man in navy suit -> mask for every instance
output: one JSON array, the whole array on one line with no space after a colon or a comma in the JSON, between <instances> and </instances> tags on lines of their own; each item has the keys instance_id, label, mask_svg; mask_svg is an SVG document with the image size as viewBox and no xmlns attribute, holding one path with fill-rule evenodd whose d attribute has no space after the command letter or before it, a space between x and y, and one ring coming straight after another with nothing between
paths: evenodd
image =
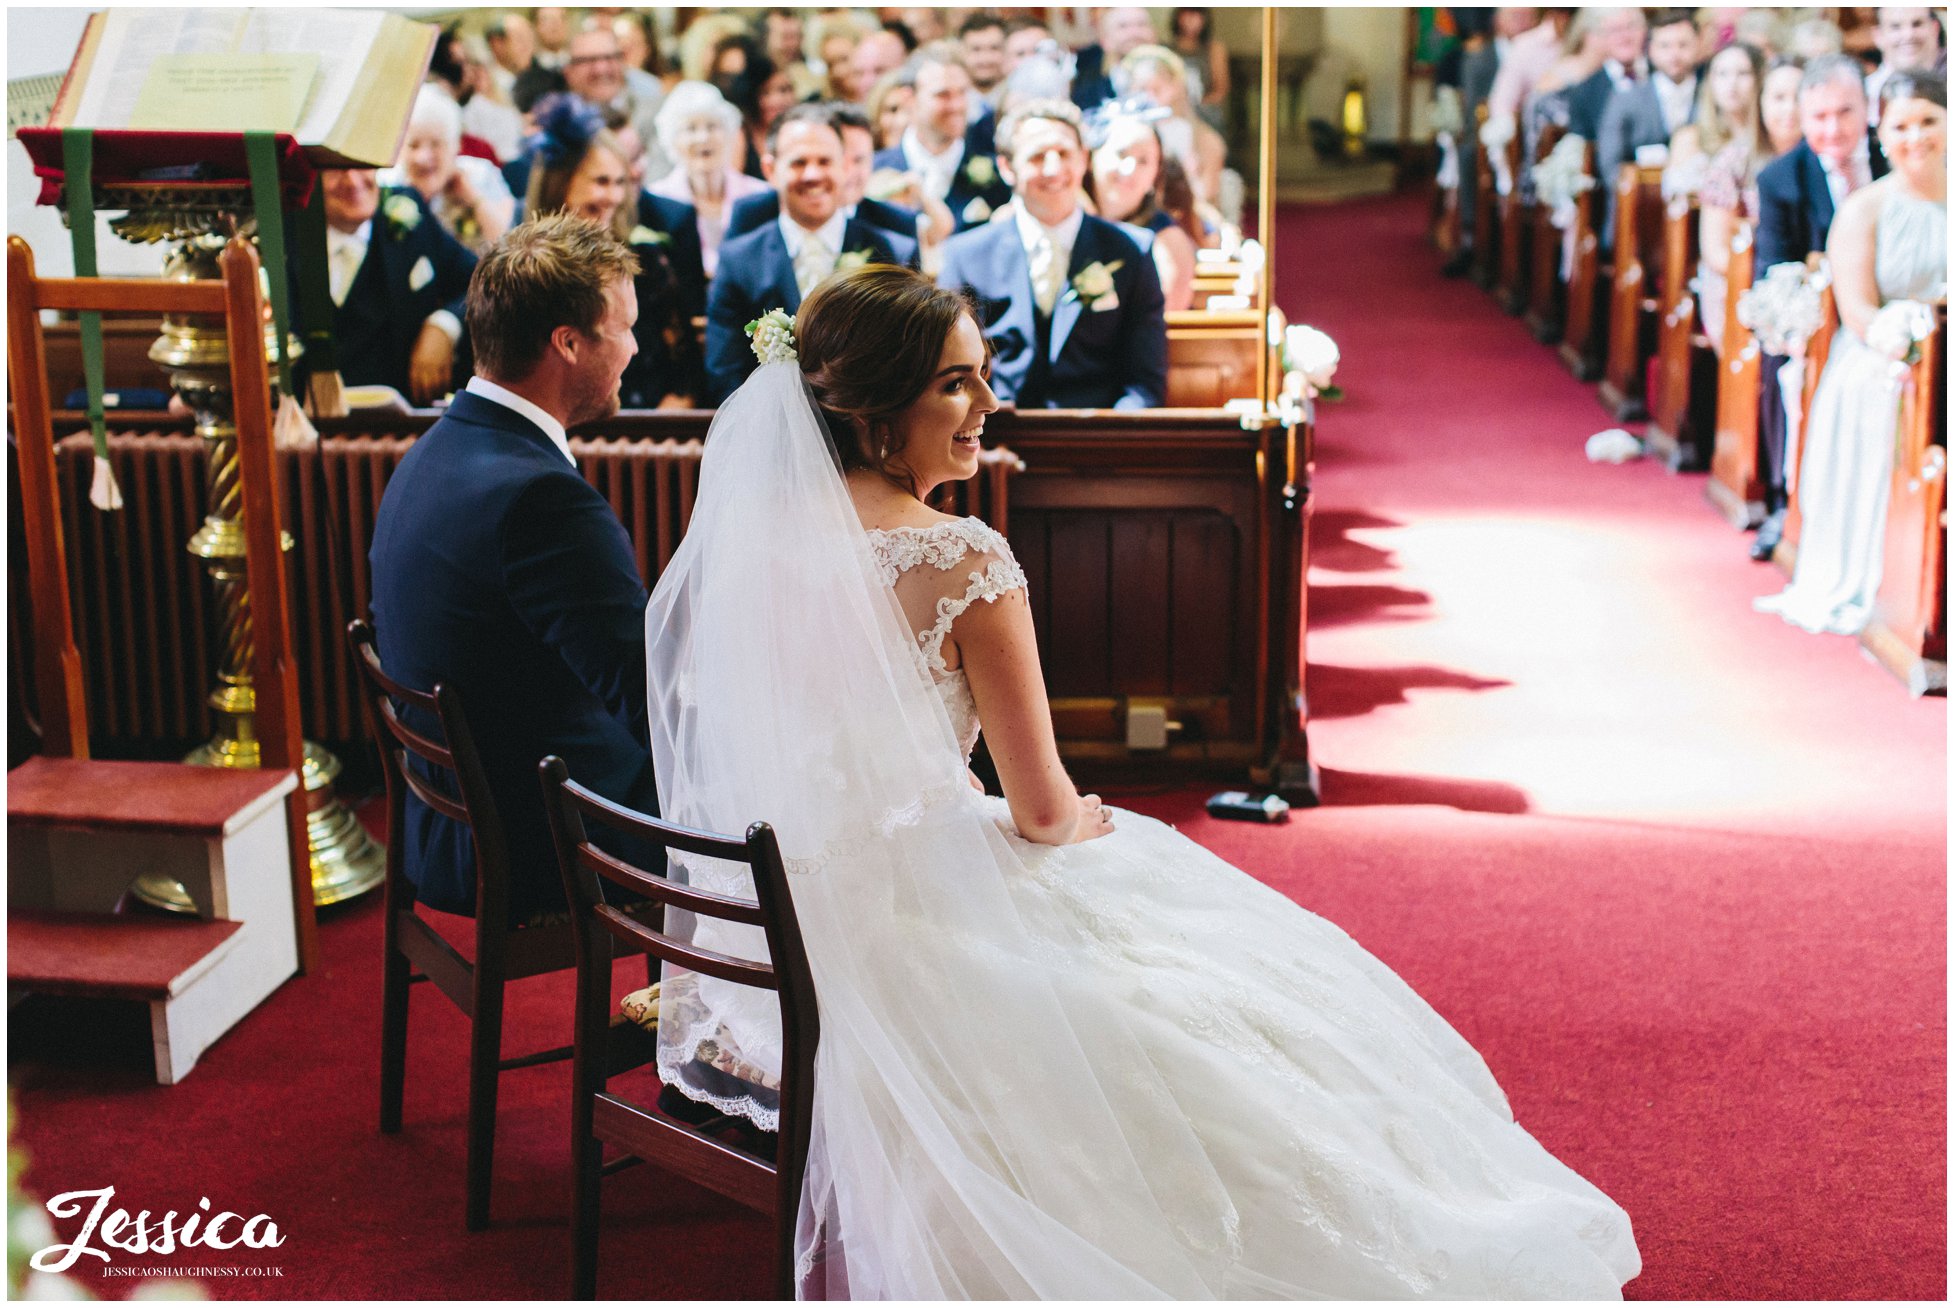
<instances>
[{"instance_id":1,"label":"man in navy suit","mask_svg":"<svg viewBox=\"0 0 1954 1308\"><path fill-rule=\"evenodd\" d=\"M769 129L763 167L779 196L781 212L775 222L723 243L707 309L706 350L708 389L715 404L724 401L758 365L745 334L745 325L776 307L795 314L805 294L832 273L869 262L907 263L893 248L892 238L858 217L849 219L842 206L845 167L840 136L828 107L804 103L786 110Z\"/></svg>"},{"instance_id":2,"label":"man in navy suit","mask_svg":"<svg viewBox=\"0 0 1954 1308\"><path fill-rule=\"evenodd\" d=\"M563 905L563 890L543 807L536 765L548 753L564 757L574 777L607 797L651 813L657 807L648 737L644 613L647 600L630 541L607 500L576 471L565 430L616 411L620 377L635 352L635 256L609 233L582 219L559 213L515 227L484 259L469 289L466 312L479 370L438 421L415 442L385 488L371 547L372 603L381 660L393 677L419 689L442 683L456 691L466 712L507 839L511 878L509 916L516 924ZM408 796L405 817L406 872L422 903L469 916L475 912L474 853L467 830Z\"/></svg>"},{"instance_id":3,"label":"man in navy suit","mask_svg":"<svg viewBox=\"0 0 1954 1308\"><path fill-rule=\"evenodd\" d=\"M1613 249L1615 225L1615 179L1623 163L1634 162L1643 147L1667 146L1676 131L1695 120L1701 42L1692 10L1677 9L1660 12L1651 24L1648 45L1650 75L1608 99L1600 120L1596 140L1597 186L1604 206L1602 248Z\"/></svg>"},{"instance_id":4,"label":"man in navy suit","mask_svg":"<svg viewBox=\"0 0 1954 1308\"><path fill-rule=\"evenodd\" d=\"M937 42L920 50L911 62L915 78L915 100L911 123L898 144L873 156L873 166L914 174L926 194L946 205L959 232L981 224L1010 198L1011 188L1001 175L995 155L978 150L971 140L969 106L973 93L970 75L963 66L960 48L952 42Z\"/></svg>"},{"instance_id":5,"label":"man in navy suit","mask_svg":"<svg viewBox=\"0 0 1954 1308\"><path fill-rule=\"evenodd\" d=\"M452 384L464 295L476 258L447 232L413 188L380 188L373 169L324 170L320 176L327 227L327 264L340 378L348 385L388 385L423 406L446 394Z\"/></svg>"},{"instance_id":6,"label":"man in navy suit","mask_svg":"<svg viewBox=\"0 0 1954 1308\"><path fill-rule=\"evenodd\" d=\"M1621 7L1592 11L1604 57L1603 67L1568 91L1569 111L1568 132L1591 142L1599 140L1601 123L1610 99L1648 79L1649 67L1643 52L1648 31L1647 22L1642 9Z\"/></svg>"},{"instance_id":7,"label":"man in navy suit","mask_svg":"<svg viewBox=\"0 0 1954 1308\"><path fill-rule=\"evenodd\" d=\"M1012 111L1000 126L999 139L1015 202L1012 216L951 238L946 244L938 284L972 292L980 302L983 329L992 352L992 386L1000 398L1023 408L1146 408L1163 404L1167 353L1163 295L1152 259L1121 227L1084 213L1078 200L1087 160L1076 107L1056 101L1032 101Z\"/></svg>"},{"instance_id":8,"label":"man in navy suit","mask_svg":"<svg viewBox=\"0 0 1954 1308\"><path fill-rule=\"evenodd\" d=\"M864 195L875 155L874 138L866 113L845 101L823 101L842 139L844 174L841 203L849 218L858 218L889 236L891 246L905 264L916 266L918 235L916 211ZM733 205L726 235L728 239L777 221L781 207L778 192L770 190L741 199Z\"/></svg>"},{"instance_id":9,"label":"man in navy suit","mask_svg":"<svg viewBox=\"0 0 1954 1308\"><path fill-rule=\"evenodd\" d=\"M1142 7L1109 7L1100 11L1096 21L1098 41L1078 52L1072 86L1072 101L1084 112L1116 96L1110 75L1126 54L1143 45L1155 44L1158 40L1149 11Z\"/></svg>"},{"instance_id":10,"label":"man in navy suit","mask_svg":"<svg viewBox=\"0 0 1954 1308\"><path fill-rule=\"evenodd\" d=\"M1867 141L1867 104L1857 62L1849 56L1828 54L1810 62L1798 92L1802 141L1763 169L1758 176L1759 214L1754 245L1758 280L1776 263L1801 263L1825 248L1834 214L1849 192L1871 181L1876 174ZM1761 359L1760 460L1769 514L1750 545L1753 559L1769 560L1781 537L1786 501L1787 414L1778 375L1787 359L1767 353Z\"/></svg>"}]
</instances>

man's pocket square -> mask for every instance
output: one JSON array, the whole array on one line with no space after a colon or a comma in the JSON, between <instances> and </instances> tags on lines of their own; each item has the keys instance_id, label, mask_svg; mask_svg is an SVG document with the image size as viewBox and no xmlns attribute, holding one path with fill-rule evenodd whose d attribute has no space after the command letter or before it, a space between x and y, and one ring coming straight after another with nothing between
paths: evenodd
<instances>
[{"instance_id":1,"label":"man's pocket square","mask_svg":"<svg viewBox=\"0 0 1954 1308\"><path fill-rule=\"evenodd\" d=\"M434 271L430 259L424 255L418 259L411 269L408 280L410 291L420 291L434 279Z\"/></svg>"}]
</instances>

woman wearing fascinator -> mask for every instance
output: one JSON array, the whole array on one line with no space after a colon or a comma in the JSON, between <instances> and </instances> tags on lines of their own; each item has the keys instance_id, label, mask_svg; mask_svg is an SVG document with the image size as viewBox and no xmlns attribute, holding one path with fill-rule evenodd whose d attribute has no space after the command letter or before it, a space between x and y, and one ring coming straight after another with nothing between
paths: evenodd
<instances>
[{"instance_id":1,"label":"woman wearing fascinator","mask_svg":"<svg viewBox=\"0 0 1954 1308\"><path fill-rule=\"evenodd\" d=\"M641 268L635 280L639 311L634 330L640 349L623 376L620 405L625 408L689 407L703 391L703 362L691 320L704 312L704 273L697 213L694 207L640 190L630 168L631 151L596 110L575 96L562 92L538 103L536 149L521 217L569 211L603 226L634 249Z\"/></svg>"},{"instance_id":2,"label":"woman wearing fascinator","mask_svg":"<svg viewBox=\"0 0 1954 1308\"><path fill-rule=\"evenodd\" d=\"M1153 234L1150 249L1160 277L1167 312L1191 307L1197 247L1201 233L1192 190L1178 161L1166 153L1154 124L1168 112L1144 102L1106 102L1085 117L1086 142L1091 154L1087 186L1100 217L1146 229Z\"/></svg>"},{"instance_id":3,"label":"woman wearing fascinator","mask_svg":"<svg viewBox=\"0 0 1954 1308\"><path fill-rule=\"evenodd\" d=\"M797 1244L803 1298L1610 1298L1641 1266L1626 1214L1519 1127L1480 1056L1401 980L1339 930L1157 822L1078 793L1060 762L1037 651L1027 577L1003 537L980 521L927 508L932 489L976 474L992 395L982 334L965 299L904 268L873 265L827 279L791 319L777 310L755 324L760 366L719 411L707 441L693 520L646 610L651 732L663 817L688 827L730 831L768 820L779 838L822 1012L810 1146ZM660 1078L689 1097L773 1130L781 1039L772 995L667 968L659 1020ZM672 917L666 927L704 948L764 957L758 929ZM675 855L694 888L751 897L750 880L730 865ZM983 794L966 766L981 729L1003 794Z\"/></svg>"}]
</instances>

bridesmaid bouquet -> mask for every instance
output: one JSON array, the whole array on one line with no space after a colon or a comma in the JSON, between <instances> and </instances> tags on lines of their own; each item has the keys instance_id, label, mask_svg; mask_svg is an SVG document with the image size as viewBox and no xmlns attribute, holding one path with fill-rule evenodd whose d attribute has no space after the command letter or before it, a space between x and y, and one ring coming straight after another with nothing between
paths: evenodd
<instances>
[{"instance_id":1,"label":"bridesmaid bouquet","mask_svg":"<svg viewBox=\"0 0 1954 1308\"><path fill-rule=\"evenodd\" d=\"M1577 136L1563 136L1550 153L1533 168L1533 177L1538 199L1551 210L1553 226L1566 230L1574 221L1574 202L1581 194L1594 188L1596 180L1585 172L1585 140Z\"/></svg>"},{"instance_id":2,"label":"bridesmaid bouquet","mask_svg":"<svg viewBox=\"0 0 1954 1308\"><path fill-rule=\"evenodd\" d=\"M1935 323L1934 313L1928 305L1914 300L1901 300L1888 303L1877 312L1868 326L1865 343L1875 351L1892 359L1898 364L1911 365L1920 359L1919 344L1933 334Z\"/></svg>"},{"instance_id":3,"label":"bridesmaid bouquet","mask_svg":"<svg viewBox=\"0 0 1954 1308\"><path fill-rule=\"evenodd\" d=\"M1762 278L1738 298L1736 312L1739 321L1753 332L1764 352L1782 356L1802 355L1807 342L1820 326L1821 287L1805 264L1788 262L1772 266Z\"/></svg>"}]
</instances>

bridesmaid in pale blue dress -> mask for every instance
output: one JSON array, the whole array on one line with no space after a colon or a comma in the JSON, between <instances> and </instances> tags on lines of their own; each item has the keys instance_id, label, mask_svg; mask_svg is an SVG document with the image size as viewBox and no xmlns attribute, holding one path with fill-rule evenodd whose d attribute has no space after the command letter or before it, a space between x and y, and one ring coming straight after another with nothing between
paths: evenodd
<instances>
[{"instance_id":1,"label":"bridesmaid in pale blue dress","mask_svg":"<svg viewBox=\"0 0 1954 1308\"><path fill-rule=\"evenodd\" d=\"M1946 83L1935 74L1902 72L1889 76L1883 89L1878 134L1893 171L1845 199L1833 224L1827 250L1841 323L1813 400L1797 490L1802 522L1794 580L1781 594L1756 600L1756 607L1812 632L1858 633L1867 622L1881 576L1886 512L1904 367L1892 351L1868 343L1869 328L1882 308L1899 301L1929 302L1944 299L1946 275Z\"/></svg>"}]
</instances>

